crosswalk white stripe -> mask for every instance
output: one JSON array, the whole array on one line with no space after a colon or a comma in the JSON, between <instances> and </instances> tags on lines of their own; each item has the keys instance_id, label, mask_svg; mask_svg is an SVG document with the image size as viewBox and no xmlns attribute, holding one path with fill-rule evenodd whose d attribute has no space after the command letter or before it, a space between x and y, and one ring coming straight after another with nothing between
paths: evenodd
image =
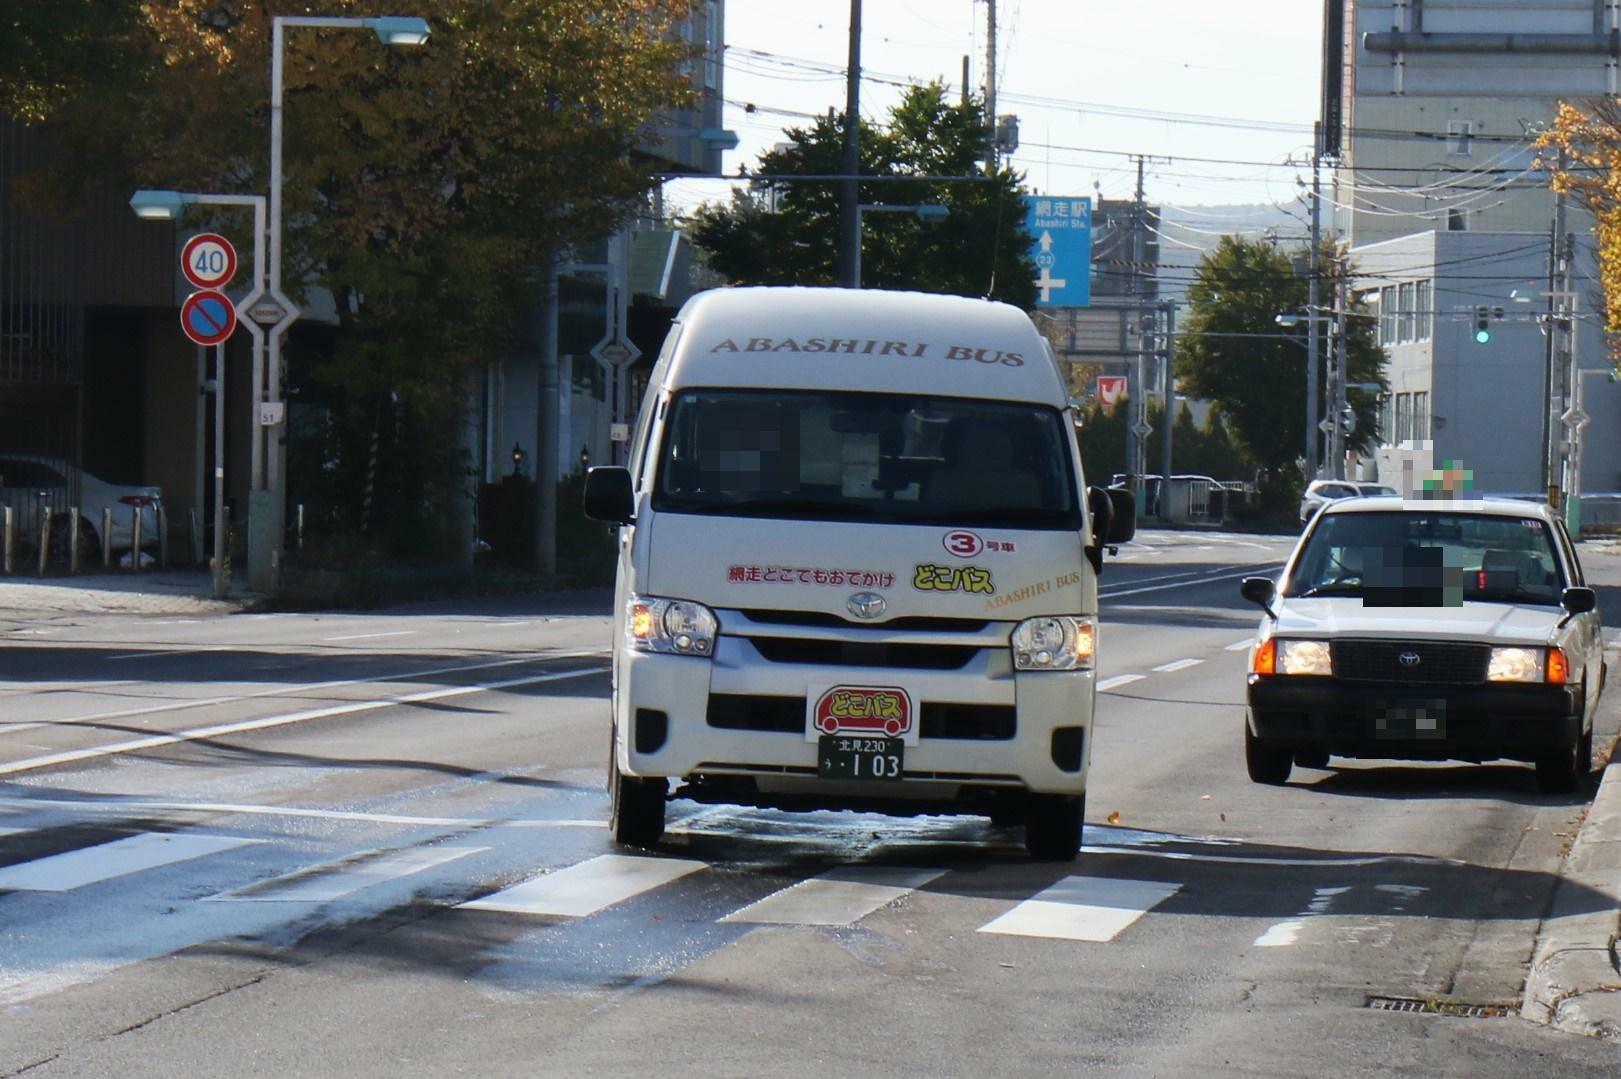
<instances>
[{"instance_id":1,"label":"crosswalk white stripe","mask_svg":"<svg viewBox=\"0 0 1621 1079\"><path fill-rule=\"evenodd\" d=\"M464 908L526 914L584 917L608 907L707 867L707 863L700 861L619 855L602 855L584 862L530 880L479 899L460 904Z\"/></svg>"},{"instance_id":2,"label":"crosswalk white stripe","mask_svg":"<svg viewBox=\"0 0 1621 1079\"><path fill-rule=\"evenodd\" d=\"M1181 884L1124 879L1071 876L1063 879L983 926L977 931L988 933L1099 942L1110 941L1155 906L1177 893Z\"/></svg>"},{"instance_id":3,"label":"crosswalk white stripe","mask_svg":"<svg viewBox=\"0 0 1621 1079\"><path fill-rule=\"evenodd\" d=\"M1140 674L1122 674L1097 683L1096 691L1103 692L1146 678Z\"/></svg>"},{"instance_id":4,"label":"crosswalk white stripe","mask_svg":"<svg viewBox=\"0 0 1621 1079\"><path fill-rule=\"evenodd\" d=\"M1152 668L1153 672L1169 673L1185 669L1202 664L1204 660L1196 658L1185 658L1166 663Z\"/></svg>"},{"instance_id":5,"label":"crosswalk white stripe","mask_svg":"<svg viewBox=\"0 0 1621 1079\"><path fill-rule=\"evenodd\" d=\"M211 901L257 902L302 902L315 903L332 901L377 884L415 874L491 848L441 846L389 851L375 851L304 869L228 892L206 897Z\"/></svg>"},{"instance_id":6,"label":"crosswalk white stripe","mask_svg":"<svg viewBox=\"0 0 1621 1079\"><path fill-rule=\"evenodd\" d=\"M943 875L945 870L874 866L852 866L839 868L780 890L722 918L722 922L835 926L848 926L876 910Z\"/></svg>"},{"instance_id":7,"label":"crosswalk white stripe","mask_svg":"<svg viewBox=\"0 0 1621 1079\"><path fill-rule=\"evenodd\" d=\"M143 833L114 841L0 868L0 890L60 892L162 866L205 856L263 840L239 837L197 834Z\"/></svg>"}]
</instances>

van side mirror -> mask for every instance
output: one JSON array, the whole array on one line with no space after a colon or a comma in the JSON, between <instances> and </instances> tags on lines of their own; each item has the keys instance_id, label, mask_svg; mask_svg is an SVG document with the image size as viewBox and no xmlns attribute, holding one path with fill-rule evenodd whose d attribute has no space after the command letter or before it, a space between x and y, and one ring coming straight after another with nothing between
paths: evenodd
<instances>
[{"instance_id":1,"label":"van side mirror","mask_svg":"<svg viewBox=\"0 0 1621 1079\"><path fill-rule=\"evenodd\" d=\"M587 470L583 501L584 515L593 520L622 525L634 521L634 492L630 471L622 466L597 466Z\"/></svg>"},{"instance_id":2,"label":"van side mirror","mask_svg":"<svg viewBox=\"0 0 1621 1079\"><path fill-rule=\"evenodd\" d=\"M1108 488L1106 492L1113 510L1108 522L1107 532L1103 542L1110 544L1124 543L1134 539L1136 523L1136 498L1130 489Z\"/></svg>"},{"instance_id":3,"label":"van side mirror","mask_svg":"<svg viewBox=\"0 0 1621 1079\"><path fill-rule=\"evenodd\" d=\"M1278 618L1271 605L1276 593L1276 582L1270 577L1247 577L1242 580L1240 589L1242 597L1262 608L1275 622Z\"/></svg>"}]
</instances>

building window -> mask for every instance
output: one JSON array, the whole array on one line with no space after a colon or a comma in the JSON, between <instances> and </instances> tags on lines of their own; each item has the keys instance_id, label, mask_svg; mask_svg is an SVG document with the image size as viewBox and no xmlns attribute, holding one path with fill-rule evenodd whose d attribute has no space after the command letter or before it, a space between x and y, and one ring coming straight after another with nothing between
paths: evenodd
<instances>
[{"instance_id":1,"label":"building window","mask_svg":"<svg viewBox=\"0 0 1621 1079\"><path fill-rule=\"evenodd\" d=\"M1379 433L1382 444L1387 445L1393 444L1394 426L1394 396L1389 394L1383 394L1380 402Z\"/></svg>"},{"instance_id":2,"label":"building window","mask_svg":"<svg viewBox=\"0 0 1621 1079\"><path fill-rule=\"evenodd\" d=\"M1413 396L1413 429L1412 438L1419 440L1425 440L1430 438L1428 392L1415 392Z\"/></svg>"},{"instance_id":3,"label":"building window","mask_svg":"<svg viewBox=\"0 0 1621 1079\"><path fill-rule=\"evenodd\" d=\"M1415 339L1414 294L1414 285L1410 282L1399 284L1398 294L1399 341L1411 341Z\"/></svg>"},{"instance_id":4,"label":"building window","mask_svg":"<svg viewBox=\"0 0 1621 1079\"><path fill-rule=\"evenodd\" d=\"M1433 282L1429 280L1416 282L1415 299L1417 326L1416 340L1430 340L1433 336Z\"/></svg>"},{"instance_id":5,"label":"building window","mask_svg":"<svg viewBox=\"0 0 1621 1079\"><path fill-rule=\"evenodd\" d=\"M1412 430L1412 395L1407 393L1400 393L1396 395L1395 414L1395 442L1399 444L1409 441L1413 437Z\"/></svg>"},{"instance_id":6,"label":"building window","mask_svg":"<svg viewBox=\"0 0 1621 1079\"><path fill-rule=\"evenodd\" d=\"M1472 152L1472 121L1449 120L1447 128L1447 153L1451 156L1470 156Z\"/></svg>"},{"instance_id":7,"label":"building window","mask_svg":"<svg viewBox=\"0 0 1621 1079\"><path fill-rule=\"evenodd\" d=\"M1395 322L1398 303L1394 287L1386 287L1379 292L1379 342L1383 345L1393 343L1395 339Z\"/></svg>"}]
</instances>

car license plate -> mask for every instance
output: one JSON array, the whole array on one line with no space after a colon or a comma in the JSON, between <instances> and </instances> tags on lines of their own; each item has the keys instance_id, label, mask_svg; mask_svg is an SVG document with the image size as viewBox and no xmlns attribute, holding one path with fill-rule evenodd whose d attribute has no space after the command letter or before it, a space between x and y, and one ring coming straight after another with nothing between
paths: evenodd
<instances>
[{"instance_id":1,"label":"car license plate","mask_svg":"<svg viewBox=\"0 0 1621 1079\"><path fill-rule=\"evenodd\" d=\"M904 755L904 741L899 738L856 736L850 735L822 735L818 742L818 774L820 778L866 780L899 780L902 775Z\"/></svg>"}]
</instances>

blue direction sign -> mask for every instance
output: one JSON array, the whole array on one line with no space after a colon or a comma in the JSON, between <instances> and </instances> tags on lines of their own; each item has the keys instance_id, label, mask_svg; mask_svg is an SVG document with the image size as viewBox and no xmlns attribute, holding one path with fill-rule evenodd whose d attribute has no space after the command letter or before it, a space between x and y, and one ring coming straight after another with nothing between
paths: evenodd
<instances>
[{"instance_id":1,"label":"blue direction sign","mask_svg":"<svg viewBox=\"0 0 1621 1079\"><path fill-rule=\"evenodd\" d=\"M1037 267L1037 307L1086 307L1090 301L1091 251L1091 199L1086 197L1026 196L1026 228L1033 240L1031 255Z\"/></svg>"}]
</instances>

